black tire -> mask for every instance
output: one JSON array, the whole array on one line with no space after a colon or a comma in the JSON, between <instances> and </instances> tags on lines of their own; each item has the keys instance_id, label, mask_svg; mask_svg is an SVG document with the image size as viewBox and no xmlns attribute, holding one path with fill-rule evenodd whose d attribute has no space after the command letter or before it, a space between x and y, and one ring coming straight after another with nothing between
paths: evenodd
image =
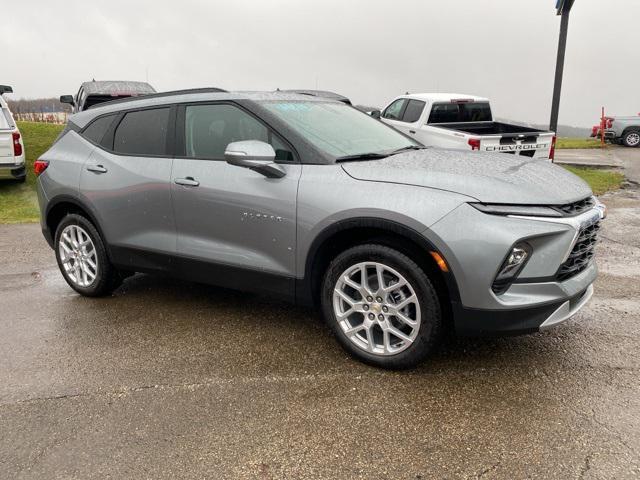
<instances>
[{"instance_id":1,"label":"black tire","mask_svg":"<svg viewBox=\"0 0 640 480\"><path fill-rule=\"evenodd\" d=\"M622 144L628 147L640 147L640 130L634 130L636 129L627 131L623 135L622 140Z\"/></svg>"},{"instance_id":2,"label":"black tire","mask_svg":"<svg viewBox=\"0 0 640 480\"><path fill-rule=\"evenodd\" d=\"M17 178L16 181L16 183L25 183L26 181L26 177L27 179L26 174L25 176Z\"/></svg>"},{"instance_id":3,"label":"black tire","mask_svg":"<svg viewBox=\"0 0 640 480\"><path fill-rule=\"evenodd\" d=\"M324 317L343 348L355 357L368 364L387 369L405 369L415 367L428 356L438 342L442 331L442 316L440 303L435 289L425 272L411 259L397 250L378 244L365 244L350 248L337 256L330 264L323 279L321 291L321 304ZM379 355L368 352L354 344L343 331L340 326L333 307L333 292L340 275L350 267L362 262L376 262L392 268L402 275L411 285L417 297L420 306L421 320L416 339L404 350L394 355Z\"/></svg>"},{"instance_id":4,"label":"black tire","mask_svg":"<svg viewBox=\"0 0 640 480\"><path fill-rule=\"evenodd\" d=\"M110 263L104 243L100 235L92 223L88 219L81 215L77 214L67 214L59 224L56 230L54 247L56 256L57 263L64 278L71 288L84 296L92 297L96 297L108 295L120 285L122 281L122 277L114 266ZM63 266L60 254L60 238L64 229L70 225L76 225L80 227L87 233L94 245L96 254L98 269L96 277L90 285L86 286L77 285L68 275Z\"/></svg>"}]
</instances>

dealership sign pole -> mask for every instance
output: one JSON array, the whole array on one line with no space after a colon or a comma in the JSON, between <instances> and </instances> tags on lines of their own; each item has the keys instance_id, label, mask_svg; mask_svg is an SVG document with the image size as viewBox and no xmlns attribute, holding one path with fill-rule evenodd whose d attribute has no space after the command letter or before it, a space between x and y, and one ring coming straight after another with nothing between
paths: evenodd
<instances>
[{"instance_id":1,"label":"dealership sign pole","mask_svg":"<svg viewBox=\"0 0 640 480\"><path fill-rule=\"evenodd\" d=\"M568 26L570 12L575 0L557 0L556 5L557 15L561 16L561 22L557 58L553 96L550 123L550 130L557 133L558 119L560 99L562 83L564 64Z\"/></svg>"}]
</instances>

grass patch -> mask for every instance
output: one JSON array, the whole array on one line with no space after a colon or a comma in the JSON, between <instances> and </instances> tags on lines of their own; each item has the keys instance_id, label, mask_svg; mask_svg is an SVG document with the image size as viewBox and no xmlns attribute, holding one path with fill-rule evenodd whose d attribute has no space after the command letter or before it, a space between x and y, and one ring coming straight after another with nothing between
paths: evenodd
<instances>
[{"instance_id":1,"label":"grass patch","mask_svg":"<svg viewBox=\"0 0 640 480\"><path fill-rule=\"evenodd\" d=\"M613 171L580 167L566 166L563 167L580 177L588 183L595 194L600 195L608 191L619 189L624 179L624 175L622 173Z\"/></svg>"},{"instance_id":2,"label":"grass patch","mask_svg":"<svg viewBox=\"0 0 640 480\"><path fill-rule=\"evenodd\" d=\"M39 212L35 187L36 179L33 173L33 162L48 149L62 129L63 125L27 122L17 122L24 142L26 157L27 181L23 184L15 183L9 180L0 180L0 223L35 222L39 220Z\"/></svg>"},{"instance_id":3,"label":"grass patch","mask_svg":"<svg viewBox=\"0 0 640 480\"><path fill-rule=\"evenodd\" d=\"M601 142L599 139L589 138L557 138L556 145L556 149L580 149L601 148Z\"/></svg>"}]
</instances>

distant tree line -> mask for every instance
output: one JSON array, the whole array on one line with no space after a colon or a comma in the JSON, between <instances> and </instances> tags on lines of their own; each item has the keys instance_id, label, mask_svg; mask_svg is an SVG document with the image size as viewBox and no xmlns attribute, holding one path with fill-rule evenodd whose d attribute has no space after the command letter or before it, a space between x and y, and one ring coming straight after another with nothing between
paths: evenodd
<instances>
[{"instance_id":1,"label":"distant tree line","mask_svg":"<svg viewBox=\"0 0 640 480\"><path fill-rule=\"evenodd\" d=\"M58 98L37 98L35 99L29 99L7 100L10 110L15 114L44 113L71 112L71 106L67 104L61 104Z\"/></svg>"}]
</instances>

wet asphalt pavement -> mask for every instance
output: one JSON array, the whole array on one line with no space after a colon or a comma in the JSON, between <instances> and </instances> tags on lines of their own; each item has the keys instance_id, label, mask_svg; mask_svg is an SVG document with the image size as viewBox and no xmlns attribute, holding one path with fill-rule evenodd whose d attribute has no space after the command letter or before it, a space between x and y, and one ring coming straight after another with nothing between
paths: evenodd
<instances>
[{"instance_id":1,"label":"wet asphalt pavement","mask_svg":"<svg viewBox=\"0 0 640 480\"><path fill-rule=\"evenodd\" d=\"M133 277L109 299L89 299L78 296L64 282L37 225L0 225L0 479L182 478L332 478L403 479L454 478L546 478L553 479L640 478L640 191L629 190L603 197L610 210L599 247L600 275L593 300L575 318L551 331L530 336L494 339L450 340L432 359L414 371L398 373L378 370L358 363L342 352L316 314L311 311L221 289L140 275Z\"/></svg>"}]
</instances>

